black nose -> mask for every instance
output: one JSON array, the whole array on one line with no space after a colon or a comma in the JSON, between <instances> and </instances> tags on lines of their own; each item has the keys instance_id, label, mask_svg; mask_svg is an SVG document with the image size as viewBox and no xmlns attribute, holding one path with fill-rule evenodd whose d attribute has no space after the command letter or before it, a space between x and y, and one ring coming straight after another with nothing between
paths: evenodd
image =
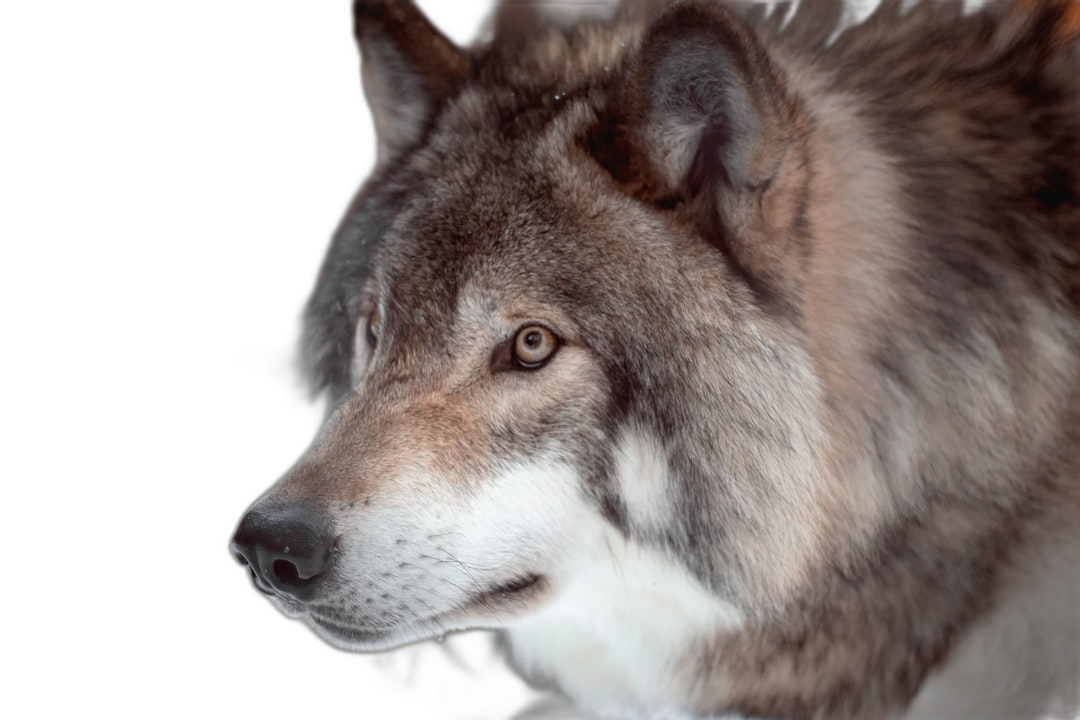
<instances>
[{"instance_id":1,"label":"black nose","mask_svg":"<svg viewBox=\"0 0 1080 720\"><path fill-rule=\"evenodd\" d=\"M300 505L283 505L264 508L255 507L244 517L233 539L231 549L239 562L248 566L257 587L262 591L300 600L310 599L330 566L334 544L334 538L327 519L310 508Z\"/></svg>"}]
</instances>

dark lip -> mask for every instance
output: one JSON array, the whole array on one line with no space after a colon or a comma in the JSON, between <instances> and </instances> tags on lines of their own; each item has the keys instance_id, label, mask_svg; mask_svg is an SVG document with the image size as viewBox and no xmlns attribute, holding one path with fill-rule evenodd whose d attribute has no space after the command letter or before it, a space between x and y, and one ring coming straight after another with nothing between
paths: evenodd
<instances>
[{"instance_id":1,"label":"dark lip","mask_svg":"<svg viewBox=\"0 0 1080 720\"><path fill-rule=\"evenodd\" d=\"M543 576L535 573L521 576L487 591L474 596L468 605L474 607L479 606L494 610L511 607L516 603L528 601L531 597L541 592L546 584Z\"/></svg>"},{"instance_id":2,"label":"dark lip","mask_svg":"<svg viewBox=\"0 0 1080 720\"><path fill-rule=\"evenodd\" d=\"M314 612L310 612L308 616L313 623L334 633L346 635L371 633L374 631L353 627L325 618Z\"/></svg>"},{"instance_id":3,"label":"dark lip","mask_svg":"<svg viewBox=\"0 0 1080 720\"><path fill-rule=\"evenodd\" d=\"M543 578L537 574L529 574L515 579L502 585L498 586L494 589L484 593L485 596L514 595L528 591L538 584Z\"/></svg>"},{"instance_id":4,"label":"dark lip","mask_svg":"<svg viewBox=\"0 0 1080 720\"><path fill-rule=\"evenodd\" d=\"M445 618L468 608L481 606L493 609L511 605L517 600L528 597L545 585L543 576L536 574L529 574L514 579L476 596L462 606L444 611L428 617L414 619L413 624L440 626L440 618ZM328 609L310 608L306 614L309 621L331 640L365 646L380 646L394 636L398 626L370 627L360 627L349 624L326 614ZM330 614L335 614L331 607Z\"/></svg>"}]
</instances>

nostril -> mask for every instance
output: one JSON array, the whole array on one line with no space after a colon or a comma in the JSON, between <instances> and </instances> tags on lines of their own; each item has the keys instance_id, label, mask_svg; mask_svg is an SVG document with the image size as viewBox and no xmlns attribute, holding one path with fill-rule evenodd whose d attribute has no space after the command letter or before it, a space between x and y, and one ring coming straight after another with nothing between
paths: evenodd
<instances>
[{"instance_id":1,"label":"nostril","mask_svg":"<svg viewBox=\"0 0 1080 720\"><path fill-rule=\"evenodd\" d=\"M300 586L307 581L301 578L298 568L290 561L283 559L278 559L273 562L272 570L276 578L283 584L289 586Z\"/></svg>"},{"instance_id":2,"label":"nostril","mask_svg":"<svg viewBox=\"0 0 1080 720\"><path fill-rule=\"evenodd\" d=\"M279 506L252 510L241 523L231 548L237 561L248 568L258 589L301 600L312 597L322 577L331 565L334 537L330 526L324 517L303 506Z\"/></svg>"},{"instance_id":3,"label":"nostril","mask_svg":"<svg viewBox=\"0 0 1080 720\"><path fill-rule=\"evenodd\" d=\"M287 560L273 560L273 574L282 582L287 585L300 585L300 573L293 564Z\"/></svg>"}]
</instances>

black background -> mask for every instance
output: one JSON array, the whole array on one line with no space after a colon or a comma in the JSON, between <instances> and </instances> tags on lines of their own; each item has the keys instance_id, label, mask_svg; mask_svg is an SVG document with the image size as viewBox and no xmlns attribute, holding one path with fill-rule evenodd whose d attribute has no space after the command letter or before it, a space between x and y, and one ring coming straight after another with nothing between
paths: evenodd
<instances>
[{"instance_id":1,"label":"black background","mask_svg":"<svg viewBox=\"0 0 1080 720\"><path fill-rule=\"evenodd\" d=\"M354 717L508 717L532 697L491 655L487 635L472 634L451 642L376 657L343 653L331 649L299 623L288 621L254 590L228 551L229 537L244 511L292 465L312 440L321 415L303 398L293 367L298 318L334 226L373 162L374 136L362 93L348 1L262 4L219 3L179 45L193 68L185 78L190 106L183 109L191 136L201 138L185 163L199 164L197 182L178 181L185 223L184 246L195 262L182 293L201 314L189 316L196 329L188 371L204 379L191 397L179 399L194 406L183 435L191 441L181 452L193 456L180 505L195 507L190 535L206 540L205 562L212 567L210 594L181 602L169 647L179 653L181 669L168 671L171 699L180 704L207 702L207 707L275 717L301 710L324 716L330 710ZM422 3L439 25L459 41L470 38L487 2ZM195 571L183 561L165 573L177 579Z\"/></svg>"}]
</instances>

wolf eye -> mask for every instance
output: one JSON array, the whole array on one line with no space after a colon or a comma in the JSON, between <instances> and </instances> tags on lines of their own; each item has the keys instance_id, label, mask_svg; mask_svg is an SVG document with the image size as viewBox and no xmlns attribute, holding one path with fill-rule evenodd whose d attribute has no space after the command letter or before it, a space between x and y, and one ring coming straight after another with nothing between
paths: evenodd
<instances>
[{"instance_id":1,"label":"wolf eye","mask_svg":"<svg viewBox=\"0 0 1080 720\"><path fill-rule=\"evenodd\" d=\"M374 308L369 314L366 329L366 339L370 348L374 348L378 341L381 330L381 319L378 308Z\"/></svg>"},{"instance_id":2,"label":"wolf eye","mask_svg":"<svg viewBox=\"0 0 1080 720\"><path fill-rule=\"evenodd\" d=\"M554 353L558 346L558 340L554 333L543 326L531 325L520 329L515 336L512 348L513 358L518 366L527 369L536 369L542 366Z\"/></svg>"}]
</instances>

